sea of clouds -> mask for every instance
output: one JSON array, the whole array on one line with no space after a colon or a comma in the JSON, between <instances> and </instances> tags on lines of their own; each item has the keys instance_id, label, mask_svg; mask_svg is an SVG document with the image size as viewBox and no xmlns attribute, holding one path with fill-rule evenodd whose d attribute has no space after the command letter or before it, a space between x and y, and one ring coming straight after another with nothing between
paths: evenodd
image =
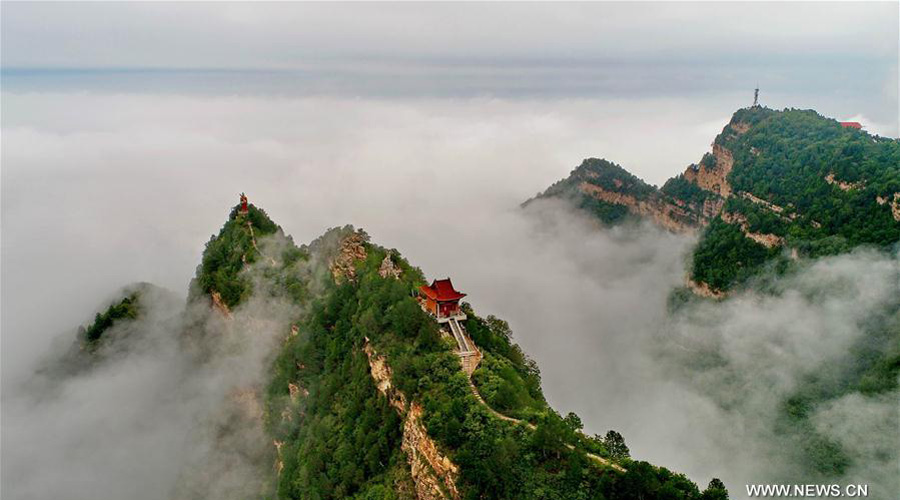
<instances>
[{"instance_id":1,"label":"sea of clouds","mask_svg":"<svg viewBox=\"0 0 900 500\"><path fill-rule=\"evenodd\" d=\"M350 223L365 229L376 243L399 250L431 278L451 277L480 314L495 314L507 320L525 351L539 362L548 399L560 412L577 411L591 434L616 429L624 435L635 457L685 472L703 487L712 476L721 477L739 499L745 484L784 478L793 458L770 435L779 397L788 394L803 374L835 359L862 334L858 319L881 312L900 292L897 256L863 252L816 262L791 279L778 296L740 295L723 304L694 306L674 317L665 312L670 290L682 282L693 238L669 234L647 226L601 230L592 220L556 202L539 203L522 210L518 204L565 175L587 156L607 157L656 185L698 160L738 104L712 99L703 107L681 99L625 101L588 99L510 100L485 98L396 100L361 98L101 94L89 93L4 93L2 142L3 312L3 488L13 498L160 498L177 489L188 460L213 441L193 441L230 389L260 382L272 342L248 345L195 373L172 340L118 359L87 375L62 382L62 389L37 402L27 383L61 336L65 343L122 284L147 280L184 295L205 244L243 191L299 242L310 241L329 227ZM884 484L884 474L898 448L884 441L884 427L898 417L889 400L854 394L816 410L813 420L820 430L846 442L863 470L853 470L852 480ZM691 350L712 345L727 362L718 373L683 366ZM260 315L288 319L276 300ZM179 330L168 325L162 340ZM739 403L722 405L730 393ZM161 306L160 315L176 306Z\"/></svg>"}]
</instances>

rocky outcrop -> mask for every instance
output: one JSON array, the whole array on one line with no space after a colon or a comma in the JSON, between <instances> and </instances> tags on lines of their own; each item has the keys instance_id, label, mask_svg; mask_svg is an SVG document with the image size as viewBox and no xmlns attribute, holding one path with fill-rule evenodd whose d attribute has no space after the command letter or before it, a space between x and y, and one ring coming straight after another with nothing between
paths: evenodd
<instances>
[{"instance_id":1,"label":"rocky outcrop","mask_svg":"<svg viewBox=\"0 0 900 500\"><path fill-rule=\"evenodd\" d=\"M221 312L224 317L231 319L231 314L230 310L227 305L223 301L219 292L215 291L211 291L210 295L211 297L213 307L217 310Z\"/></svg>"},{"instance_id":2,"label":"rocky outcrop","mask_svg":"<svg viewBox=\"0 0 900 500\"><path fill-rule=\"evenodd\" d=\"M423 408L415 401L408 405L406 396L392 385L392 372L384 357L378 354L366 338L364 350L369 362L370 372L378 390L388 399L390 405L404 418L401 448L406 454L415 488L416 498L420 500L456 500L460 498L456 485L459 469L447 456L441 453L436 444L430 437L422 421Z\"/></svg>"},{"instance_id":3,"label":"rocky outcrop","mask_svg":"<svg viewBox=\"0 0 900 500\"><path fill-rule=\"evenodd\" d=\"M389 278L398 279L400 275L401 271L394 263L391 256L390 251L385 257L382 262L378 272L381 277L386 279Z\"/></svg>"},{"instance_id":4,"label":"rocky outcrop","mask_svg":"<svg viewBox=\"0 0 900 500\"><path fill-rule=\"evenodd\" d=\"M281 449L284 443L283 441L273 440L273 444L276 449L276 460L275 465L276 475L280 475L283 470L284 466Z\"/></svg>"},{"instance_id":5,"label":"rocky outcrop","mask_svg":"<svg viewBox=\"0 0 900 500\"><path fill-rule=\"evenodd\" d=\"M739 135L747 132L751 127L750 123L744 122L734 122L730 124L732 129Z\"/></svg>"},{"instance_id":6,"label":"rocky outcrop","mask_svg":"<svg viewBox=\"0 0 900 500\"><path fill-rule=\"evenodd\" d=\"M298 402L300 397L306 397L309 395L309 391L305 388L293 383L289 383L288 385L290 401L294 404Z\"/></svg>"},{"instance_id":7,"label":"rocky outcrop","mask_svg":"<svg viewBox=\"0 0 900 500\"><path fill-rule=\"evenodd\" d=\"M578 187L581 192L596 199L609 203L627 206L631 213L651 219L657 224L671 231L680 233L693 232L701 222L684 208L672 203L653 197L643 200L639 200L631 195L607 190L597 185L586 182L581 182Z\"/></svg>"},{"instance_id":8,"label":"rocky outcrop","mask_svg":"<svg viewBox=\"0 0 900 500\"><path fill-rule=\"evenodd\" d=\"M407 455L416 491L416 495L419 500L456 499L460 497L456 485L456 480L458 476L458 467L450 461L448 457L441 454L434 442L427 433L422 420L423 408L417 403L413 402L407 415L403 428L402 449Z\"/></svg>"},{"instance_id":9,"label":"rocky outcrop","mask_svg":"<svg viewBox=\"0 0 900 500\"><path fill-rule=\"evenodd\" d=\"M694 281L689 278L686 278L686 287L694 294L702 297L711 298L719 300L726 297L725 293L711 288L707 283Z\"/></svg>"},{"instance_id":10,"label":"rocky outcrop","mask_svg":"<svg viewBox=\"0 0 900 500\"><path fill-rule=\"evenodd\" d=\"M717 144L713 144L712 155L715 161L712 165L708 165L703 162L699 165L692 165L687 168L684 173L684 178L693 183L702 189L715 193L726 199L731 193L732 189L726 178L733 168L734 164L734 160L731 151Z\"/></svg>"},{"instance_id":11,"label":"rocky outcrop","mask_svg":"<svg viewBox=\"0 0 900 500\"><path fill-rule=\"evenodd\" d=\"M350 281L355 281L356 277L355 263L359 260L366 260L367 254L364 244L365 242L365 237L357 231L347 236L341 241L338 255L329 262L329 268L336 283L340 284L346 279Z\"/></svg>"},{"instance_id":12,"label":"rocky outcrop","mask_svg":"<svg viewBox=\"0 0 900 500\"><path fill-rule=\"evenodd\" d=\"M835 173L829 173L825 178L826 182L832 185L836 185L843 191L849 191L853 189L859 189L865 186L865 182L856 182L854 183L841 181L835 179Z\"/></svg>"},{"instance_id":13,"label":"rocky outcrop","mask_svg":"<svg viewBox=\"0 0 900 500\"><path fill-rule=\"evenodd\" d=\"M785 241L782 237L772 234L751 232L749 229L749 224L747 220L743 215L726 212L722 213L722 220L728 223L739 225L744 235L752 240L765 246L771 248L782 246Z\"/></svg>"},{"instance_id":14,"label":"rocky outcrop","mask_svg":"<svg viewBox=\"0 0 900 500\"><path fill-rule=\"evenodd\" d=\"M712 198L707 198L704 202L701 211L702 221L706 223L716 217L722 210L725 204L725 199L720 197L714 197Z\"/></svg>"},{"instance_id":15,"label":"rocky outcrop","mask_svg":"<svg viewBox=\"0 0 900 500\"><path fill-rule=\"evenodd\" d=\"M890 203L893 218L898 221L900 221L900 192L896 192L898 193L894 193L892 198L877 196L876 200L879 205L883 205L887 203Z\"/></svg>"},{"instance_id":16,"label":"rocky outcrop","mask_svg":"<svg viewBox=\"0 0 900 500\"><path fill-rule=\"evenodd\" d=\"M740 192L736 194L745 199L763 207L776 214L781 215L783 220L790 221L797 219L797 214L792 213L787 216L783 215L785 211L784 207L775 204L762 199L747 192Z\"/></svg>"}]
</instances>

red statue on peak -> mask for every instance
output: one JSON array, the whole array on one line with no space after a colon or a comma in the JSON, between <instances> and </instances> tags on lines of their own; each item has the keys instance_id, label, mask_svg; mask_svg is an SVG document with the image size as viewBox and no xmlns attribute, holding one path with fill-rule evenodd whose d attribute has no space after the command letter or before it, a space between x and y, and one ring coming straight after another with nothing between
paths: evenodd
<instances>
[{"instance_id":1,"label":"red statue on peak","mask_svg":"<svg viewBox=\"0 0 900 500\"><path fill-rule=\"evenodd\" d=\"M241 213L247 213L248 211L248 200L245 194L241 192L240 198L241 206L241 210L240 208Z\"/></svg>"}]
</instances>

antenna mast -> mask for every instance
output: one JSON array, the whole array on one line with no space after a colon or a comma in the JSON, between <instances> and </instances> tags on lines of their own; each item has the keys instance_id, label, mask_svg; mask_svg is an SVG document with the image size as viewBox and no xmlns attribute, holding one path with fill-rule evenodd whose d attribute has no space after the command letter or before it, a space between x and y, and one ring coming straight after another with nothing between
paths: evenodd
<instances>
[{"instance_id":1,"label":"antenna mast","mask_svg":"<svg viewBox=\"0 0 900 500\"><path fill-rule=\"evenodd\" d=\"M758 100L759 90L758 83L757 85L754 92L754 98L753 107L758 107Z\"/></svg>"}]
</instances>

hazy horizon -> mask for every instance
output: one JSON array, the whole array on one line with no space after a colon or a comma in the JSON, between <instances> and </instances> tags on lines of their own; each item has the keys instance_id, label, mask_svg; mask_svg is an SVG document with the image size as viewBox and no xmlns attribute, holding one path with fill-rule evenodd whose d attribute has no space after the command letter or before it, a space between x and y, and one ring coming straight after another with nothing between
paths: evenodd
<instances>
[{"instance_id":1,"label":"hazy horizon","mask_svg":"<svg viewBox=\"0 0 900 500\"><path fill-rule=\"evenodd\" d=\"M739 499L736 480L764 470L754 461L771 449L763 446L722 465L739 446L732 440L713 450L734 417L670 378L646 347L662 327L681 333L685 324L666 325L662 317L668 288L681 282L691 239L644 227L635 232L599 232L590 222L550 206L548 226L526 218L518 204L565 176L586 157L606 157L656 186L700 159L736 109L751 105L757 84L763 106L813 109L830 118L861 121L871 133L898 137L898 3L428 4L23 4L3 2L0 78L2 141L2 380L5 404L14 384L28 376L54 340L83 325L121 285L146 280L184 295L206 244L243 191L299 244L308 242L330 227L349 224L365 229L378 244L396 248L429 277L451 276L479 312L508 319L521 346L541 364L547 398L561 411L578 410L590 432L620 429L637 457L687 473L699 483L720 474ZM792 284L797 289L838 276L855 282L888 280L898 260L861 253L823 262ZM805 315L831 318L840 335L805 330L797 342L825 357L858 331L840 321L846 309L805 302L798 306ZM716 324L733 333L761 327L745 319L761 313L752 296ZM76 384L71 393L91 402L110 403L103 387ZM774 331L793 319L783 311L797 303L768 303L778 314L761 331ZM865 312L877 309L878 296L834 298ZM615 378L633 363L647 374L620 385ZM785 378L797 377L798 367L785 362ZM123 388L140 387L141 381L122 376ZM4 484L12 459L4 447ZM769 415L763 401L750 416ZM454 215L445 225L434 222L447 213ZM14 422L27 429L27 413Z\"/></svg>"}]
</instances>

